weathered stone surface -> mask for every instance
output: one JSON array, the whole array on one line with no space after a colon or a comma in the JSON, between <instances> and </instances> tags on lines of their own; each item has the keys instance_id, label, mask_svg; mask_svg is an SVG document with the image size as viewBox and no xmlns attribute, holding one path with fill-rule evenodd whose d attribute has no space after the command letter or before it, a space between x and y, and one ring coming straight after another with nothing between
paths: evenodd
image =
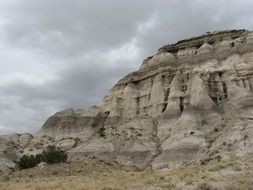
<instances>
[{"instance_id":1,"label":"weathered stone surface","mask_svg":"<svg viewBox=\"0 0 253 190\"><path fill-rule=\"evenodd\" d=\"M103 138L97 138L92 140L91 140L69 151L68 159L71 160L76 160L84 158L87 156L94 156L105 159L106 160L112 160L114 157L114 153L115 149L112 143Z\"/></svg>"},{"instance_id":2,"label":"weathered stone surface","mask_svg":"<svg viewBox=\"0 0 253 190\"><path fill-rule=\"evenodd\" d=\"M90 138L96 131L96 129L100 127L104 122L107 116L107 114L103 112L101 108L97 106L94 106L88 109L81 109L77 110L71 109L67 109L61 112L59 112L50 117L45 123L42 128L41 131L38 132L37 136L41 136L46 135L50 137L56 138L56 140L61 140L62 138L69 137L82 137L82 140L86 140Z\"/></svg>"},{"instance_id":3,"label":"weathered stone surface","mask_svg":"<svg viewBox=\"0 0 253 190\"><path fill-rule=\"evenodd\" d=\"M116 161L122 164L135 166L143 168L149 166L155 169L160 169L194 163L207 159L213 159L217 157L227 158L231 156L242 156L253 152L253 44L253 33L245 30L230 30L205 34L201 36L180 41L175 44L165 46L159 49L157 54L144 60L139 70L129 74L119 81L107 94L100 105L78 110L70 109L57 113L49 118L34 138L25 137L20 146L24 153L31 154L42 151L48 145L55 145L69 151L69 159L81 159L87 156L95 156L103 159ZM16 135L7 138L8 142L23 138ZM12 157L0 155L7 162L18 155ZM2 151L11 146L5 141ZM0 166L8 168L12 164Z\"/></svg>"},{"instance_id":4,"label":"weathered stone surface","mask_svg":"<svg viewBox=\"0 0 253 190\"><path fill-rule=\"evenodd\" d=\"M190 105L197 107L201 109L211 109L215 107L216 106L214 102L209 95L208 92L207 88L204 82L201 78L201 77L197 75L193 77L191 85L190 94L191 96L190 101Z\"/></svg>"},{"instance_id":5,"label":"weathered stone surface","mask_svg":"<svg viewBox=\"0 0 253 190\"><path fill-rule=\"evenodd\" d=\"M18 134L14 133L16 134L2 135L0 137L0 171L8 171L11 169L15 169L16 165L15 162L20 156L27 145L29 144L33 137L32 135L26 133L24 134Z\"/></svg>"}]
</instances>

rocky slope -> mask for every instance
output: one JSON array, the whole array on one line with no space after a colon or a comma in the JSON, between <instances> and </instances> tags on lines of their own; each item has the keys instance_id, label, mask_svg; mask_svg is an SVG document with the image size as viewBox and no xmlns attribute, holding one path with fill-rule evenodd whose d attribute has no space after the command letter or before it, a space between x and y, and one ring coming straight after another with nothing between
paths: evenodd
<instances>
[{"instance_id":1,"label":"rocky slope","mask_svg":"<svg viewBox=\"0 0 253 190\"><path fill-rule=\"evenodd\" d=\"M108 93L100 104L87 109L68 109L57 113L49 118L38 133L33 136L29 135L13 135L14 140L1 136L1 168L14 167L11 161L16 159L23 154L32 154L42 151L48 144L54 144L68 151L70 160L81 159L88 155L96 156L102 159L115 161L121 164L140 167L140 168L149 167L156 169L170 168L176 166L207 162L214 159L228 159L234 156L244 157L253 153L253 42L253 32L242 30L231 30L218 32L208 33L201 36L180 41L172 45L167 45L159 49L155 55L144 60L139 70L129 74L119 81ZM7 155L14 150L13 155ZM15 146L8 146L12 142ZM7 150L8 154L4 154ZM9 165L5 164L9 161Z\"/></svg>"}]
</instances>

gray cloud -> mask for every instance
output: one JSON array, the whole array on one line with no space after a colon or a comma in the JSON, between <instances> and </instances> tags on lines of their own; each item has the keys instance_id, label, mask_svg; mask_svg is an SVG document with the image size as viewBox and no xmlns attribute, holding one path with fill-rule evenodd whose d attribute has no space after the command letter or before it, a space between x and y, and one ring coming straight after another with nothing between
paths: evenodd
<instances>
[{"instance_id":1,"label":"gray cloud","mask_svg":"<svg viewBox=\"0 0 253 190\"><path fill-rule=\"evenodd\" d=\"M137 69L145 57L151 55L161 46L168 43L172 43L184 38L199 35L208 31L237 28L253 29L253 2L249 0L219 0L215 1L209 0L155 0L106 0L102 1L82 0L71 1L67 0L0 0L0 114L0 132L5 133L14 131L21 132L29 131L34 132L39 129L47 117L55 112L68 107L86 107L98 103L109 89L122 77L129 72Z\"/></svg>"},{"instance_id":2,"label":"gray cloud","mask_svg":"<svg viewBox=\"0 0 253 190\"><path fill-rule=\"evenodd\" d=\"M34 48L48 52L50 55L69 56L75 56L81 54L85 51L91 51L95 49L105 50L123 45L127 41L133 37L138 24L146 20L150 16L149 14L152 10L152 6L146 6L144 11L139 11L139 9L145 2L144 0L133 3L130 3L126 1L110 0L102 2L77 0L72 2L67 0L42 1L23 0L25 1L18 1L15 3L8 3L8 11L4 11L8 21L5 26L6 31L5 40L14 45L17 46Z\"/></svg>"}]
</instances>

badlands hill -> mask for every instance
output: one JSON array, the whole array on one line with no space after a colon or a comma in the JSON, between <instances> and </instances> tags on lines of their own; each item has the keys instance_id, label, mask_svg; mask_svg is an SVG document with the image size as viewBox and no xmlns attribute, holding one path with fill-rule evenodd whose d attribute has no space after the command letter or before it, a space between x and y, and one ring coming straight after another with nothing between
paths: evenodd
<instances>
[{"instance_id":1,"label":"badlands hill","mask_svg":"<svg viewBox=\"0 0 253 190\"><path fill-rule=\"evenodd\" d=\"M162 169L201 163L206 163L213 160L228 160L235 157L240 158L251 157L253 150L253 32L242 30L230 30L205 34L201 36L183 40L171 45L166 45L158 50L156 54L144 60L139 70L129 74L122 79L109 91L100 104L86 109L69 109L56 113L48 119L37 134L21 134L1 135L0 140L0 170L5 171L16 167L14 162L24 154L34 154L39 153L49 145L55 145L67 151L69 161L82 160L91 155L107 161L114 161L123 165L143 168Z\"/></svg>"}]
</instances>

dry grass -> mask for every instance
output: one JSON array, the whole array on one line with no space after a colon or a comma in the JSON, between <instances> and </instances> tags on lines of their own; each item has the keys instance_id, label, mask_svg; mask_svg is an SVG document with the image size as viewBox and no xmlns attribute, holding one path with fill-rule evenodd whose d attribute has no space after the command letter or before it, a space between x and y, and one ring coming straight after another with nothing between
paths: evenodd
<instances>
[{"instance_id":1,"label":"dry grass","mask_svg":"<svg viewBox=\"0 0 253 190\"><path fill-rule=\"evenodd\" d=\"M252 179L253 179L252 173L250 168L242 169L244 165L235 159L221 162L213 161L205 165L196 165L183 168L176 168L165 171L153 171L149 169L143 170L138 170L134 168L123 167L115 163L108 163L95 159L88 159L83 161L71 163L71 171L69 177L69 164L60 164L41 169L36 168L22 171L21 179L18 171L7 175L2 175L0 179L0 190L120 190L131 189L146 190L151 189L155 190L164 189L204 189L215 189L215 187L223 187L223 189L252 189L253 185ZM233 170L234 166L242 168L240 170Z\"/></svg>"}]
</instances>

